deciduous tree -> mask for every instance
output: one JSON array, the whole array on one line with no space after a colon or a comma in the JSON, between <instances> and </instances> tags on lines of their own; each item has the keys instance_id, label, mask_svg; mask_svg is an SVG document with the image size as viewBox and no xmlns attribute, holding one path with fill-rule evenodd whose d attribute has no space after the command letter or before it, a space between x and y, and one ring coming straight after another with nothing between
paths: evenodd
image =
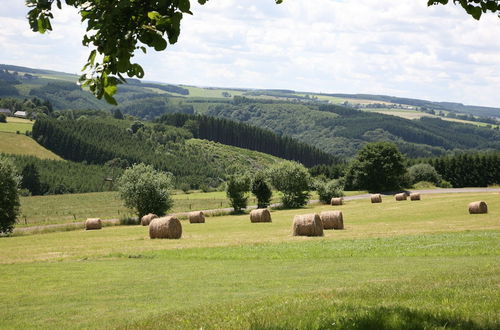
<instances>
[{"instance_id":1,"label":"deciduous tree","mask_svg":"<svg viewBox=\"0 0 500 330\"><path fill-rule=\"evenodd\" d=\"M171 197L172 178L169 173L156 171L152 166L143 164L136 164L125 171L118 181L120 195L127 207L134 209L139 217L151 213L159 215L164 215L173 205L173 201Z\"/></svg>"},{"instance_id":2,"label":"deciduous tree","mask_svg":"<svg viewBox=\"0 0 500 330\"><path fill-rule=\"evenodd\" d=\"M18 189L20 178L17 174L16 169L12 162L8 159L0 155L0 234L10 234L14 227L19 211L20 204L19 200Z\"/></svg>"}]
</instances>

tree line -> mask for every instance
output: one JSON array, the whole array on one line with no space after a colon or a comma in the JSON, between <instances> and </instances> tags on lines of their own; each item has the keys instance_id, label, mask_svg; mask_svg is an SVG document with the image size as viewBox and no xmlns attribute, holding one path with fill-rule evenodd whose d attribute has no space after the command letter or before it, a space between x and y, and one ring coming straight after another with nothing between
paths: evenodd
<instances>
[{"instance_id":1,"label":"tree line","mask_svg":"<svg viewBox=\"0 0 500 330\"><path fill-rule=\"evenodd\" d=\"M335 157L312 146L299 142L294 139L287 136L281 136L269 130L230 120L202 115L193 115L176 113L163 115L158 121L159 122L178 127L185 127L189 129L195 137L252 150L263 152L278 157L289 160L295 160L309 167L321 164L330 164L338 161Z\"/></svg>"}]
</instances>

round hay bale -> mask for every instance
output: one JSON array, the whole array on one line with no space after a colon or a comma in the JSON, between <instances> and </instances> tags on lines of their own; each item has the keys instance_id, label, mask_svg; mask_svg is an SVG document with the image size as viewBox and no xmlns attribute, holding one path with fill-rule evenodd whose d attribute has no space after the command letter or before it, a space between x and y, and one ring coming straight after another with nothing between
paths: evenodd
<instances>
[{"instance_id":1,"label":"round hay bale","mask_svg":"<svg viewBox=\"0 0 500 330\"><path fill-rule=\"evenodd\" d=\"M162 239L179 239L182 235L182 227L180 221L176 217L170 216L165 217L156 218L151 221L149 225L149 234L151 239L159 238Z\"/></svg>"},{"instance_id":2,"label":"round hay bale","mask_svg":"<svg viewBox=\"0 0 500 330\"><path fill-rule=\"evenodd\" d=\"M382 203L382 198L381 194L372 194L371 197L371 203Z\"/></svg>"},{"instance_id":3,"label":"round hay bale","mask_svg":"<svg viewBox=\"0 0 500 330\"><path fill-rule=\"evenodd\" d=\"M472 214L483 214L488 212L487 208L487 204L483 201L475 201L477 202L472 202L468 205L469 213Z\"/></svg>"},{"instance_id":4,"label":"round hay bale","mask_svg":"<svg viewBox=\"0 0 500 330\"><path fill-rule=\"evenodd\" d=\"M293 236L324 236L323 229L323 224L319 215L317 214L307 214L303 215L295 215L293 222Z\"/></svg>"},{"instance_id":5,"label":"round hay bale","mask_svg":"<svg viewBox=\"0 0 500 330\"><path fill-rule=\"evenodd\" d=\"M88 230L98 230L102 228L102 223L101 219L97 218L88 218L85 222L85 229Z\"/></svg>"},{"instance_id":6,"label":"round hay bale","mask_svg":"<svg viewBox=\"0 0 500 330\"><path fill-rule=\"evenodd\" d=\"M343 198L341 197L337 198L332 198L331 201L331 205L341 205L345 204L343 202Z\"/></svg>"},{"instance_id":7,"label":"round hay bale","mask_svg":"<svg viewBox=\"0 0 500 330\"><path fill-rule=\"evenodd\" d=\"M419 193L411 193L410 196L410 200L413 201L417 201L421 200L421 197Z\"/></svg>"},{"instance_id":8,"label":"round hay bale","mask_svg":"<svg viewBox=\"0 0 500 330\"><path fill-rule=\"evenodd\" d=\"M337 211L325 211L320 213L320 217L323 224L323 229L327 230L328 229L344 229L343 219L343 215L342 211L335 210Z\"/></svg>"},{"instance_id":9,"label":"round hay bale","mask_svg":"<svg viewBox=\"0 0 500 330\"><path fill-rule=\"evenodd\" d=\"M158 218L158 216L156 214L150 213L141 218L141 225L146 226L148 226L153 219Z\"/></svg>"},{"instance_id":10,"label":"round hay bale","mask_svg":"<svg viewBox=\"0 0 500 330\"><path fill-rule=\"evenodd\" d=\"M192 223L205 223L205 217L203 212L201 211L196 211L188 213L189 222Z\"/></svg>"},{"instance_id":11,"label":"round hay bale","mask_svg":"<svg viewBox=\"0 0 500 330\"><path fill-rule=\"evenodd\" d=\"M272 222L271 217L271 215L268 209L264 208L260 209L256 209L251 211L250 214L250 219L252 223L263 222Z\"/></svg>"},{"instance_id":12,"label":"round hay bale","mask_svg":"<svg viewBox=\"0 0 500 330\"><path fill-rule=\"evenodd\" d=\"M397 201L406 201L407 199L407 194L405 193L399 193L395 195L396 202Z\"/></svg>"}]
</instances>

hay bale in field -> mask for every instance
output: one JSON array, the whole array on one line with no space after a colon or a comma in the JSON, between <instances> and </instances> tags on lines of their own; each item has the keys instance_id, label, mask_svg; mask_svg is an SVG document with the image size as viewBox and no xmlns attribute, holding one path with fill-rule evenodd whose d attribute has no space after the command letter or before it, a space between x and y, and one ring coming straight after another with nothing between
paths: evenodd
<instances>
[{"instance_id":1,"label":"hay bale in field","mask_svg":"<svg viewBox=\"0 0 500 330\"><path fill-rule=\"evenodd\" d=\"M293 236L324 236L323 229L323 224L319 215L317 214L307 214L303 215L295 215L293 222Z\"/></svg>"},{"instance_id":2,"label":"hay bale in field","mask_svg":"<svg viewBox=\"0 0 500 330\"><path fill-rule=\"evenodd\" d=\"M372 194L371 197L371 203L382 203L382 198L381 194Z\"/></svg>"},{"instance_id":3,"label":"hay bale in field","mask_svg":"<svg viewBox=\"0 0 500 330\"><path fill-rule=\"evenodd\" d=\"M328 229L344 229L343 218L343 214L341 211L335 210L337 211L325 211L320 213L320 217L323 224L323 229L327 230Z\"/></svg>"},{"instance_id":4,"label":"hay bale in field","mask_svg":"<svg viewBox=\"0 0 500 330\"><path fill-rule=\"evenodd\" d=\"M260 209L256 209L251 211L250 214L250 219L252 223L263 222L272 222L271 217L271 215L268 209L264 208Z\"/></svg>"},{"instance_id":5,"label":"hay bale in field","mask_svg":"<svg viewBox=\"0 0 500 330\"><path fill-rule=\"evenodd\" d=\"M188 213L189 222L192 223L205 223L205 217L203 212L201 211L196 211Z\"/></svg>"},{"instance_id":6,"label":"hay bale in field","mask_svg":"<svg viewBox=\"0 0 500 330\"><path fill-rule=\"evenodd\" d=\"M407 200L407 194L405 193L399 193L395 195L395 200L398 201L403 201Z\"/></svg>"},{"instance_id":7,"label":"hay bale in field","mask_svg":"<svg viewBox=\"0 0 500 330\"><path fill-rule=\"evenodd\" d=\"M337 198L332 198L331 201L331 205L341 205L345 204L343 202L343 198L341 197Z\"/></svg>"},{"instance_id":8,"label":"hay bale in field","mask_svg":"<svg viewBox=\"0 0 500 330\"><path fill-rule=\"evenodd\" d=\"M487 204L483 201L475 201L477 202L472 202L468 205L469 213L472 214L481 214L486 213L488 212L487 208Z\"/></svg>"},{"instance_id":9,"label":"hay bale in field","mask_svg":"<svg viewBox=\"0 0 500 330\"><path fill-rule=\"evenodd\" d=\"M419 193L411 193L410 196L410 200L413 201L417 201L421 200L421 197Z\"/></svg>"},{"instance_id":10,"label":"hay bale in field","mask_svg":"<svg viewBox=\"0 0 500 330\"><path fill-rule=\"evenodd\" d=\"M153 219L158 218L158 216L156 214L150 213L141 218L141 225L146 226L148 226Z\"/></svg>"},{"instance_id":11,"label":"hay bale in field","mask_svg":"<svg viewBox=\"0 0 500 330\"><path fill-rule=\"evenodd\" d=\"M179 239L182 235L182 227L180 221L176 217L172 216L164 217L153 219L149 225L149 234L151 239L159 238L162 239L166 238L167 239Z\"/></svg>"},{"instance_id":12,"label":"hay bale in field","mask_svg":"<svg viewBox=\"0 0 500 330\"><path fill-rule=\"evenodd\" d=\"M97 218L88 218L85 222L85 229L88 230L97 230L102 228L102 223L101 219Z\"/></svg>"}]
</instances>

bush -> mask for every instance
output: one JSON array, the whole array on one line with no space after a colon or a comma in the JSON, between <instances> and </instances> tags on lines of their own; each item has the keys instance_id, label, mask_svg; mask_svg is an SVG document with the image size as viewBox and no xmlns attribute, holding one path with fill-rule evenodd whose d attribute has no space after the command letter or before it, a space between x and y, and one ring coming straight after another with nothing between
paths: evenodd
<instances>
[{"instance_id":1,"label":"bush","mask_svg":"<svg viewBox=\"0 0 500 330\"><path fill-rule=\"evenodd\" d=\"M443 179L439 182L438 187L445 188L453 188L453 186L450 182Z\"/></svg>"},{"instance_id":2,"label":"bush","mask_svg":"<svg viewBox=\"0 0 500 330\"><path fill-rule=\"evenodd\" d=\"M0 234L10 234L13 230L19 211L20 204L19 200L18 189L20 178L17 174L16 169L12 162L8 159L0 155Z\"/></svg>"},{"instance_id":3,"label":"bush","mask_svg":"<svg viewBox=\"0 0 500 330\"><path fill-rule=\"evenodd\" d=\"M266 173L263 171L258 171L255 175L252 181L251 190L252 193L257 199L258 208L265 208L269 206L272 196L272 192L270 184L267 181Z\"/></svg>"},{"instance_id":4,"label":"bush","mask_svg":"<svg viewBox=\"0 0 500 330\"><path fill-rule=\"evenodd\" d=\"M410 178L411 184L414 184L421 181L425 181L435 183L433 184L438 185L442 179L441 177L432 165L426 163L417 164L412 166L408 169L408 174Z\"/></svg>"},{"instance_id":5,"label":"bush","mask_svg":"<svg viewBox=\"0 0 500 330\"><path fill-rule=\"evenodd\" d=\"M190 184L186 183L181 183L179 187L185 194L189 194L191 188Z\"/></svg>"},{"instance_id":6,"label":"bush","mask_svg":"<svg viewBox=\"0 0 500 330\"><path fill-rule=\"evenodd\" d=\"M406 171L403 162L405 157L398 151L396 144L385 142L367 143L359 152L357 156L351 163L346 175L346 185L348 189L366 189L373 192L387 191L399 189L407 184L404 176Z\"/></svg>"},{"instance_id":7,"label":"bush","mask_svg":"<svg viewBox=\"0 0 500 330\"><path fill-rule=\"evenodd\" d=\"M7 123L7 118L5 114L1 113L0 114L0 123Z\"/></svg>"},{"instance_id":8,"label":"bush","mask_svg":"<svg viewBox=\"0 0 500 330\"><path fill-rule=\"evenodd\" d=\"M231 176L227 182L226 194L230 201L230 204L233 208L235 213L241 213L247 206L248 195L247 194L250 190L250 180L247 176L243 175L244 176Z\"/></svg>"},{"instance_id":9,"label":"bush","mask_svg":"<svg viewBox=\"0 0 500 330\"><path fill-rule=\"evenodd\" d=\"M140 218L128 216L124 216L120 218L120 225L139 225L140 223Z\"/></svg>"},{"instance_id":10,"label":"bush","mask_svg":"<svg viewBox=\"0 0 500 330\"><path fill-rule=\"evenodd\" d=\"M342 183L338 180L331 180L327 182L321 181L316 181L316 189L318 193L320 201L325 204L330 204L332 198L336 197L340 197L344 196L343 190L344 188Z\"/></svg>"},{"instance_id":11,"label":"bush","mask_svg":"<svg viewBox=\"0 0 500 330\"><path fill-rule=\"evenodd\" d=\"M311 186L311 177L307 169L302 164L291 161L285 161L274 165L269 170L269 175L272 185L279 191L283 193L282 202L284 208L298 208L306 205L310 197L309 190Z\"/></svg>"},{"instance_id":12,"label":"bush","mask_svg":"<svg viewBox=\"0 0 500 330\"><path fill-rule=\"evenodd\" d=\"M135 210L139 218L149 213L153 213L160 216L165 215L168 210L173 206L173 202L170 190L172 186L172 179L171 174L154 170L153 166L142 164L136 164L125 171L118 181L118 186L121 198L124 200L125 206Z\"/></svg>"}]
</instances>

